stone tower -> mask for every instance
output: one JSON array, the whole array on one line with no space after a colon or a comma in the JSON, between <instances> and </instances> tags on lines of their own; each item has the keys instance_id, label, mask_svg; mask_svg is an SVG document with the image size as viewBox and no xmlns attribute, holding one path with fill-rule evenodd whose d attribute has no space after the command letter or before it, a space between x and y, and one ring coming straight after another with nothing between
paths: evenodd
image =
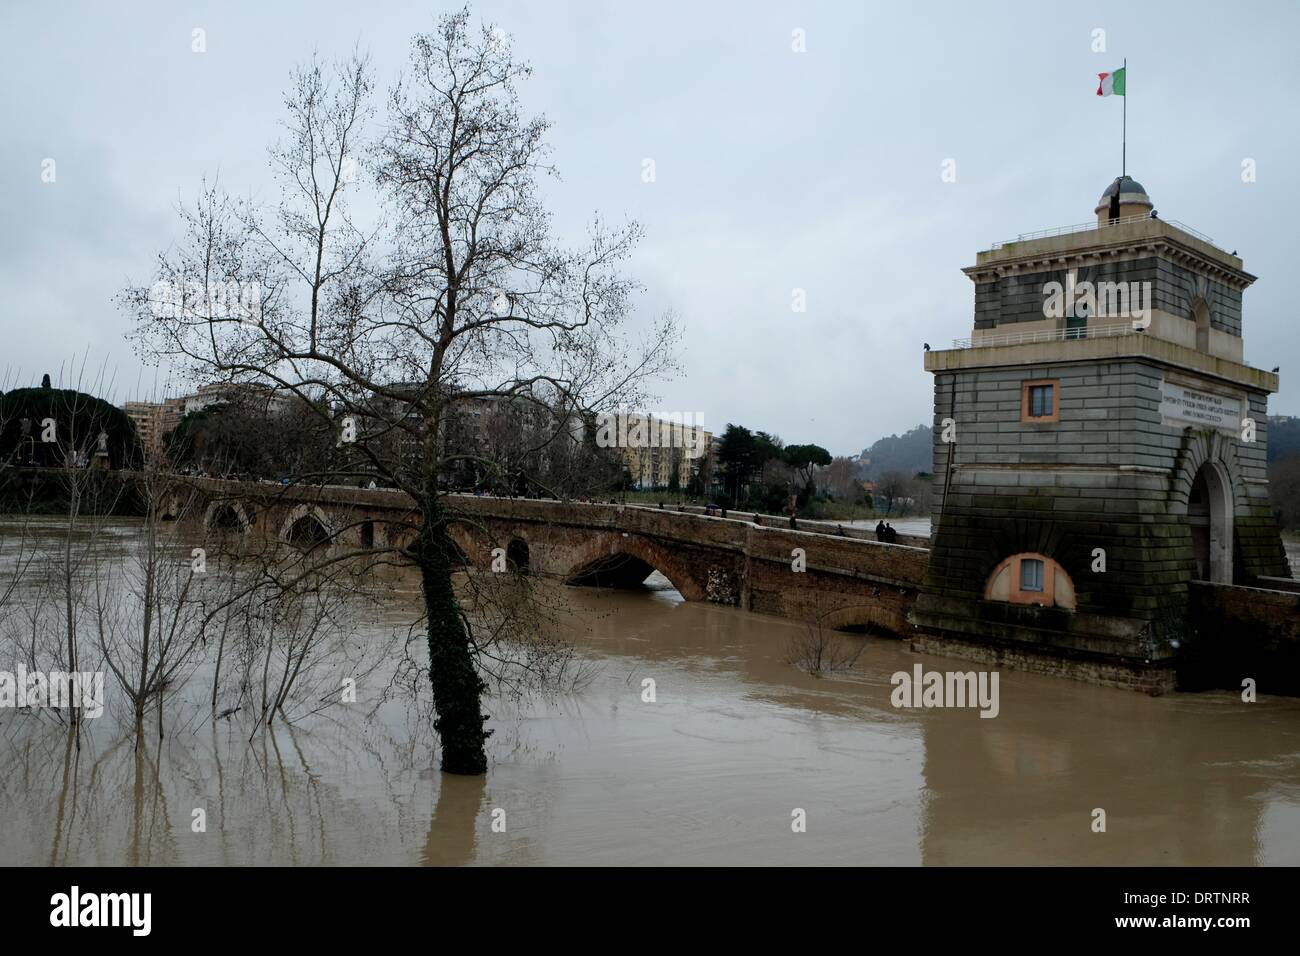
<instances>
[{"instance_id":1,"label":"stone tower","mask_svg":"<svg viewBox=\"0 0 1300 956\"><path fill-rule=\"evenodd\" d=\"M1288 574L1283 546L1270 509L1266 484L1267 396L1278 389L1278 376L1243 364L1241 294L1254 280L1238 258L1187 226L1158 217L1144 188L1128 176L1111 182L1096 206L1096 221L1022 237L981 252L965 271L975 284L975 319L971 338L925 356L925 368L935 375L933 529L928 581L912 615L920 648L1158 691L1174 686L1173 662L1183 630L1191 580L1255 585Z\"/></svg>"}]
</instances>

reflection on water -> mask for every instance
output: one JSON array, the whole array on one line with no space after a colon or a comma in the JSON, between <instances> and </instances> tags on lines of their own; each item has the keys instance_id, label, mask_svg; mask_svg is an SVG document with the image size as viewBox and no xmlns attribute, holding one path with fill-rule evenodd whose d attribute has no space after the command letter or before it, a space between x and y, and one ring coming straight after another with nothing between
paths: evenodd
<instances>
[{"instance_id":1,"label":"reflection on water","mask_svg":"<svg viewBox=\"0 0 1300 956\"><path fill-rule=\"evenodd\" d=\"M851 675L814 679L786 664L787 643L801 625L706 604L686 603L661 581L638 593L566 589L576 641L599 670L583 691L553 699L492 700L491 770L485 778L455 778L436 773L436 750L419 707L399 697L366 714L388 681L378 670L359 688L359 706L337 706L294 723L256 732L239 717L214 721L199 693L174 705L163 742L147 738L140 750L106 718L90 722L78 753L65 728L47 716L0 709L0 863L7 864L870 864L1300 864L1300 701L1277 699L1246 706L1230 693L1156 698L1011 672L1002 672L1000 717L980 720L975 710L896 710L890 703L890 675L921 660L928 669L965 669L974 665L915 655L896 641L871 638ZM416 595L410 583L396 590L382 615L360 626L355 640L380 642L414 612ZM1107 811L1108 833L1091 833L1092 809ZM795 807L807 811L807 833L790 831ZM641 701L646 678L654 680L655 703ZM206 832L195 832L195 809L206 813Z\"/></svg>"}]
</instances>

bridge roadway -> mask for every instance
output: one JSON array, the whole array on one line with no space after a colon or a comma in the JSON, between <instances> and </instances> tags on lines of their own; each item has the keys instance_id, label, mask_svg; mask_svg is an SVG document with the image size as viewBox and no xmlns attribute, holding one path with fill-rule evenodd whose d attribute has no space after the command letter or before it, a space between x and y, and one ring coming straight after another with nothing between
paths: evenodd
<instances>
[{"instance_id":1,"label":"bridge roadway","mask_svg":"<svg viewBox=\"0 0 1300 956\"><path fill-rule=\"evenodd\" d=\"M866 537L859 528L837 533L836 525L801 521L799 529L755 523L731 513L728 518L643 506L456 494L445 497L453 516L449 532L469 565L488 569L498 547L512 566L577 585L635 586L658 569L688 601L707 601L837 628L869 628L906 636L913 631L906 618L925 577L929 551L912 543L885 544ZM403 548L414 540L419 519L410 496L395 490L232 481L171 475L164 511L174 517L201 523L206 530L230 529L272 535L287 543L326 540L330 547Z\"/></svg>"}]
</instances>

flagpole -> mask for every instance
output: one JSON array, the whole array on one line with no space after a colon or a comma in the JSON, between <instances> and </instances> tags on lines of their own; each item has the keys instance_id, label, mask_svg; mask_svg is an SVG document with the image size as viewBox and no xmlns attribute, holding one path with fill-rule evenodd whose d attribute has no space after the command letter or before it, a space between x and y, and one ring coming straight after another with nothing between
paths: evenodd
<instances>
[{"instance_id":1,"label":"flagpole","mask_svg":"<svg viewBox=\"0 0 1300 956\"><path fill-rule=\"evenodd\" d=\"M1123 120L1122 133L1122 176L1126 175L1126 123L1127 101L1127 61L1125 57L1123 68L1125 73L1124 92Z\"/></svg>"}]
</instances>

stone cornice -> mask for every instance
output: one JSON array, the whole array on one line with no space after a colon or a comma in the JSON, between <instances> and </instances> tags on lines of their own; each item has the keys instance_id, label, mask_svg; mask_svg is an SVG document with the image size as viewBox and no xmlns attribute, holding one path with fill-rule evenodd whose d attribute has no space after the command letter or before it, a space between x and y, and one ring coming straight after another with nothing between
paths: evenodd
<instances>
[{"instance_id":1,"label":"stone cornice","mask_svg":"<svg viewBox=\"0 0 1300 956\"><path fill-rule=\"evenodd\" d=\"M924 354L924 369L935 373L987 368L1018 367L1129 359L1144 361L1163 366L1183 369L1252 390L1273 393L1278 392L1279 380L1276 374L1210 355L1146 334L1133 334L1099 338L1002 345L931 351Z\"/></svg>"},{"instance_id":2,"label":"stone cornice","mask_svg":"<svg viewBox=\"0 0 1300 956\"><path fill-rule=\"evenodd\" d=\"M1180 264L1238 289L1245 289L1257 278L1243 269L1241 260L1161 220L1151 219L1136 223L1102 227L1094 230L1008 244L997 249L980 252L975 265L963 268L963 272L975 282L988 282L1007 276L1065 269L1155 256Z\"/></svg>"}]
</instances>

